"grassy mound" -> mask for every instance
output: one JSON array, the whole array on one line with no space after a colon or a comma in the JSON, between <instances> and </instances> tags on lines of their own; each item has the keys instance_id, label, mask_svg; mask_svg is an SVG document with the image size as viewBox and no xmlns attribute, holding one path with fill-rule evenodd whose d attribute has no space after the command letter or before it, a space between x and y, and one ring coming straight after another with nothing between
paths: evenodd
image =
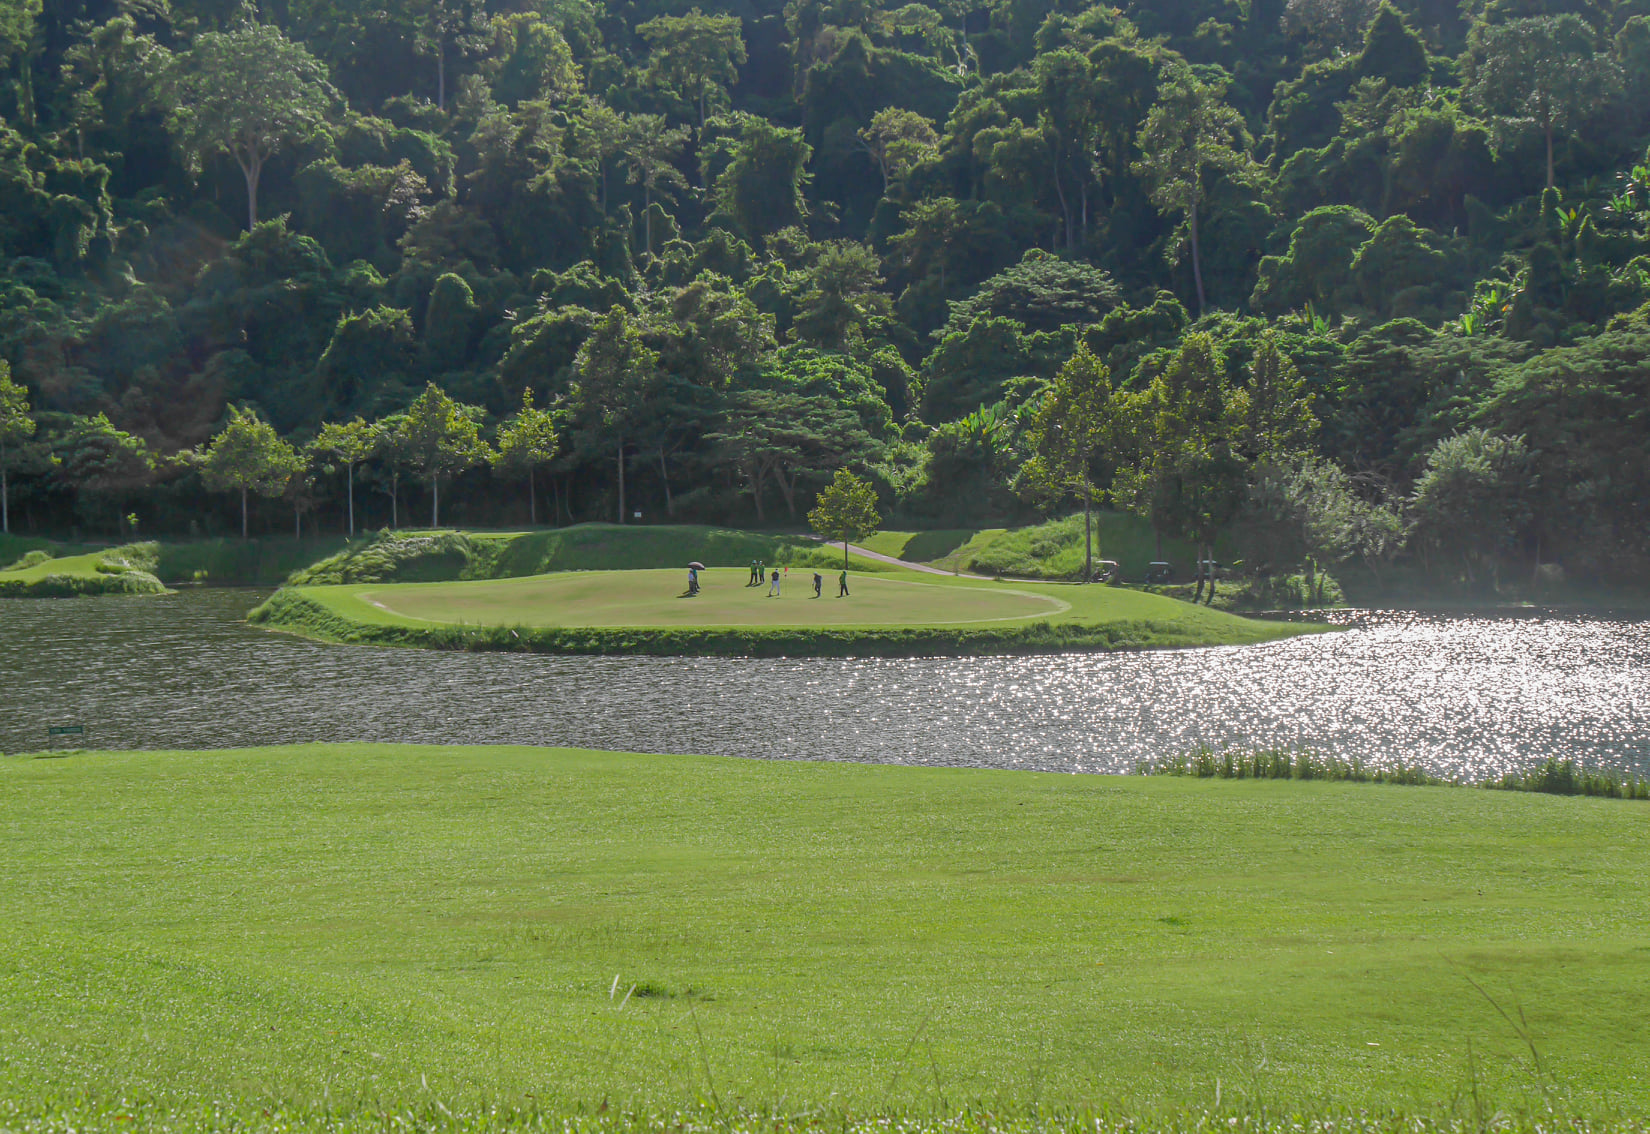
<instances>
[{"instance_id":1,"label":"grassy mound","mask_svg":"<svg viewBox=\"0 0 1650 1134\"><path fill-rule=\"evenodd\" d=\"M158 546L153 543L138 543L108 550L56 558L43 549L32 550L10 566L0 570L0 597L42 598L116 594L133 595L165 594L168 590L154 573L158 560Z\"/></svg>"},{"instance_id":2,"label":"grassy mound","mask_svg":"<svg viewBox=\"0 0 1650 1134\"><path fill-rule=\"evenodd\" d=\"M1526 1113L1643 1114L1650 1092L1639 1067L1650 966L1644 932L1650 848L1639 803L1459 789L1167 777L1108 777L626 755L498 747L319 746L207 753L107 754L0 762L10 858L0 886L0 1097L33 1111L104 1098L106 1118L219 1105L228 1113L292 1108L334 1128L412 1129L425 1111L479 1116L452 1129L488 1129L513 1112L652 1114L713 1100L722 1113L939 1113L1148 1115L1177 1108L1276 1116L1404 1109L1426 1120Z\"/></svg>"},{"instance_id":3,"label":"grassy mound","mask_svg":"<svg viewBox=\"0 0 1650 1134\"><path fill-rule=\"evenodd\" d=\"M835 573L828 574L825 598L814 599L806 570L791 572L779 598L769 598L766 587L746 587L744 569L705 571L701 595L686 597L684 571L574 572L507 580L285 588L249 615L250 622L345 642L577 653L896 656L1249 644L1289 636L1312 627L1259 622L1130 590L1036 584L1008 586L897 570L853 580L851 598L835 598Z\"/></svg>"},{"instance_id":4,"label":"grassy mound","mask_svg":"<svg viewBox=\"0 0 1650 1134\"><path fill-rule=\"evenodd\" d=\"M840 555L801 535L774 535L695 525L622 526L613 524L584 524L566 528L519 533L385 531L293 574L290 581L296 585L463 580L514 578L559 571L651 569L700 561L712 567L746 567L753 558L770 565L813 568L840 564Z\"/></svg>"}]
</instances>

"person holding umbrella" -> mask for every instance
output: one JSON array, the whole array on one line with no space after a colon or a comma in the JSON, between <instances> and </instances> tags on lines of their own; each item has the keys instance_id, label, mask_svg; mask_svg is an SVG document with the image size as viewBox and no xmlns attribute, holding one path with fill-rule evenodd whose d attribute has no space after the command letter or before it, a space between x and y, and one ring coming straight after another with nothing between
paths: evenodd
<instances>
[{"instance_id":1,"label":"person holding umbrella","mask_svg":"<svg viewBox=\"0 0 1650 1134\"><path fill-rule=\"evenodd\" d=\"M699 592L698 572L705 569L704 565L697 561L689 562L689 579L688 592L689 596L696 596Z\"/></svg>"}]
</instances>

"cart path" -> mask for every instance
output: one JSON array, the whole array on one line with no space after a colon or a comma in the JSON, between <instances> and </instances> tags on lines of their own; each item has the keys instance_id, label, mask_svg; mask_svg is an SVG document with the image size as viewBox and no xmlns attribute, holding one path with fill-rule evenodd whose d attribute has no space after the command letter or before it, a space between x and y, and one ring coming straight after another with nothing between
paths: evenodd
<instances>
[{"instance_id":1,"label":"cart path","mask_svg":"<svg viewBox=\"0 0 1650 1134\"><path fill-rule=\"evenodd\" d=\"M851 554L918 572L954 577L991 581L996 581L996 577L971 574L955 574L950 571L924 564L904 560L849 543L848 547ZM830 547L837 547L841 545L841 541L828 541L818 536L811 536Z\"/></svg>"}]
</instances>

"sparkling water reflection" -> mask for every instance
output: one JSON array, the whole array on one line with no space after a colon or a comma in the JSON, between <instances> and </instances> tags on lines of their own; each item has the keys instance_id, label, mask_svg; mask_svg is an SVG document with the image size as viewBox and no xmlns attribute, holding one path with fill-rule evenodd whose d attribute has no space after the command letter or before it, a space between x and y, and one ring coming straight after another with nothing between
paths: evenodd
<instances>
[{"instance_id":1,"label":"sparkling water reflection","mask_svg":"<svg viewBox=\"0 0 1650 1134\"><path fill-rule=\"evenodd\" d=\"M239 620L261 594L203 590L163 598L0 601L0 751L39 749L50 724L85 723L96 746L196 748L328 740L554 744L630 750L1112 772L1198 743L1303 746L1375 763L1415 762L1441 774L1482 777L1556 756L1650 773L1650 622L1576 616L1498 617L1369 612L1337 616L1346 631L1256 647L1142 654L915 660L562 658L336 647L256 631Z\"/></svg>"}]
</instances>

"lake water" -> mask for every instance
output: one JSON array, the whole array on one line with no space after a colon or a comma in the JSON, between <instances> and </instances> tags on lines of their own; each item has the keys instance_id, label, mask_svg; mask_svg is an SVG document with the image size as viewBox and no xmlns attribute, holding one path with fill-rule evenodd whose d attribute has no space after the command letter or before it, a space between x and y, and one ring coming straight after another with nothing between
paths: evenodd
<instances>
[{"instance_id":1,"label":"lake water","mask_svg":"<svg viewBox=\"0 0 1650 1134\"><path fill-rule=\"evenodd\" d=\"M244 590L192 590L171 597L0 601L0 752L42 749L48 725L86 724L88 747L197 748L317 741L384 741L561 745L624 750L1102 772L1130 771L1139 760L1186 750L1196 744L1304 747L1373 763L1418 763L1439 774L1480 778L1556 756L1650 774L1650 622L1578 615L1462 616L1354 611L1331 616L1345 631L1260 646L1152 653L897 660L553 657L331 646L255 630L240 620L264 595Z\"/></svg>"}]
</instances>

